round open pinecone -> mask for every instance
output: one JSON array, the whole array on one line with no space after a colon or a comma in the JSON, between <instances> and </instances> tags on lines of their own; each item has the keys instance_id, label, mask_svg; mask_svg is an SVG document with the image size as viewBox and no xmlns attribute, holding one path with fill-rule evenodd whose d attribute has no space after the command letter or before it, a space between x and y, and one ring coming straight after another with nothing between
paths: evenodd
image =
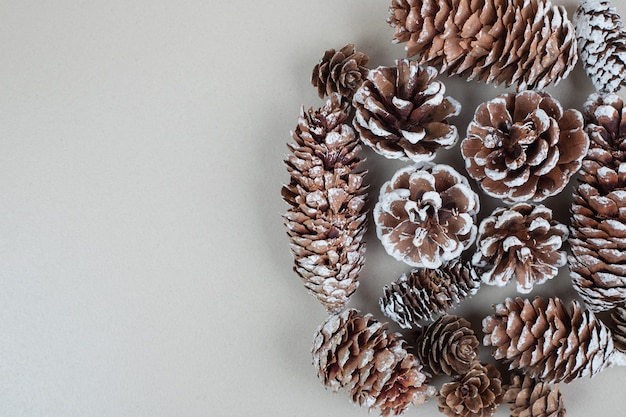
<instances>
[{"instance_id":1,"label":"round open pinecone","mask_svg":"<svg viewBox=\"0 0 626 417\"><path fill-rule=\"evenodd\" d=\"M331 49L327 50L321 60L313 69L311 82L313 86L317 87L320 98L333 93L338 93L347 98L351 99L354 93L366 78L369 70L365 65L369 62L369 57L365 54L361 52L357 52L353 44L347 44L338 51Z\"/></svg>"},{"instance_id":2,"label":"round open pinecone","mask_svg":"<svg viewBox=\"0 0 626 417\"><path fill-rule=\"evenodd\" d=\"M457 378L452 382L444 383L437 398L440 411L449 417L489 417L493 416L498 406L502 403L503 397L503 390L501 378L499 371L492 365L488 364L483 366L476 360L469 371L465 374Z\"/></svg>"},{"instance_id":3,"label":"round open pinecone","mask_svg":"<svg viewBox=\"0 0 626 417\"><path fill-rule=\"evenodd\" d=\"M471 189L466 178L449 166L441 164L426 163L421 166L411 166L398 170L391 180L382 186L379 200L374 209L374 218L377 228L377 234L388 254L412 266L430 268L439 268L443 263L458 258L463 250L473 243L476 233L475 216L479 209L478 195Z\"/></svg>"},{"instance_id":4,"label":"round open pinecone","mask_svg":"<svg viewBox=\"0 0 626 417\"><path fill-rule=\"evenodd\" d=\"M482 189L489 195L510 203L526 201L540 201L563 190L570 178L580 167L589 145L589 140L584 130L584 121L580 112L573 109L563 111L558 101L546 93L531 91L524 91L517 94L510 93L501 95L492 100L479 105L467 130L467 137L462 141L461 148L469 175L478 181Z\"/></svg>"},{"instance_id":5,"label":"round open pinecone","mask_svg":"<svg viewBox=\"0 0 626 417\"><path fill-rule=\"evenodd\" d=\"M486 218L480 224L476 246L477 250L473 257L472 262L484 282L491 285L503 286L513 279L517 280L517 290L521 293L529 293L535 284L541 284L557 275L558 269L566 264L566 252L560 248L568 235L567 227L553 220L551 210L543 205L534 205L526 203L519 203L507 208L497 208Z\"/></svg>"},{"instance_id":6,"label":"round open pinecone","mask_svg":"<svg viewBox=\"0 0 626 417\"><path fill-rule=\"evenodd\" d=\"M533 379L529 376L514 375L512 379L512 383L508 386L504 395L504 402L508 404L511 410L510 417L566 417L566 412L562 395L557 384L553 385Z\"/></svg>"},{"instance_id":7,"label":"round open pinecone","mask_svg":"<svg viewBox=\"0 0 626 417\"><path fill-rule=\"evenodd\" d=\"M368 78L360 87L354 95L353 104L356 109L356 114L353 123L360 135L363 142L372 147L374 151L388 158L394 159L411 160L419 162L433 159L437 150L442 147L447 149L453 146L458 139L458 132L455 126L449 124L447 118L460 114L460 104L455 100L445 95L445 85L435 79L437 72L434 68L420 67L417 63L406 60L398 60L395 67L379 67L369 72Z\"/></svg>"}]
</instances>

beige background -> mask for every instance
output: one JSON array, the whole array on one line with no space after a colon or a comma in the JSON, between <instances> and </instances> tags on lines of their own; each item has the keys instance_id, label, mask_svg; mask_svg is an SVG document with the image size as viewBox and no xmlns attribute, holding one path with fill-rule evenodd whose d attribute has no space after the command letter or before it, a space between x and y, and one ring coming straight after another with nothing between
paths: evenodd
<instances>
[{"instance_id":1,"label":"beige background","mask_svg":"<svg viewBox=\"0 0 626 417\"><path fill-rule=\"evenodd\" d=\"M301 104L317 107L322 103L309 83L310 71L326 49L353 42L371 57L371 66L390 65L404 54L401 46L390 45L393 30L385 24L388 2L368 0L298 2L294 1L68 1L0 1L0 416L146 416L367 416L367 411L353 407L345 395L326 392L315 376L309 352L313 332L326 314L291 271L292 261L280 215L286 208L278 193L287 176L282 161ZM624 416L626 369L611 369L594 379L577 381L563 388L570 417ZM371 232L361 286L351 305L381 317L376 304L382 287L408 268L388 258ZM463 133L476 105L504 90L456 79L446 81L449 93L464 105L464 113L455 122ZM579 68L553 92L566 107L580 107L592 87ZM479 329L481 317L512 291L488 287L462 307ZM401 165L367 152L373 201L381 184ZM566 271L558 281L538 288L536 292L571 297ZM406 416L437 416L435 400ZM566 222L569 190L564 200L548 202ZM442 153L439 160L460 166L457 148ZM481 218L496 205L484 199ZM574 0L566 0L571 14Z\"/></svg>"}]
</instances>

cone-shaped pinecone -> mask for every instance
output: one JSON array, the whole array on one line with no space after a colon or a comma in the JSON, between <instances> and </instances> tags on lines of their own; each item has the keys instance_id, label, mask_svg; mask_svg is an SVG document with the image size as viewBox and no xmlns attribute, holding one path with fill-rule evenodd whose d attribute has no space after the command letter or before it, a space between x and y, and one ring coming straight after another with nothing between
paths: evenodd
<instances>
[{"instance_id":1,"label":"cone-shaped pinecone","mask_svg":"<svg viewBox=\"0 0 626 417\"><path fill-rule=\"evenodd\" d=\"M553 385L543 382L535 380L529 376L514 375L512 383L507 389L504 395L504 402L508 404L511 409L510 417L566 417L566 410L564 406L562 395L557 384Z\"/></svg>"},{"instance_id":2,"label":"cone-shaped pinecone","mask_svg":"<svg viewBox=\"0 0 626 417\"><path fill-rule=\"evenodd\" d=\"M491 285L503 286L513 279L517 280L517 291L521 293L529 293L535 284L541 284L557 275L559 268L565 265L567 260L565 250L560 250L568 234L567 227L552 219L552 211L545 206L525 203L519 203L507 208L496 208L490 216L482 220L479 229L476 247L477 251L471 261L484 282Z\"/></svg>"},{"instance_id":3,"label":"cone-shaped pinecone","mask_svg":"<svg viewBox=\"0 0 626 417\"><path fill-rule=\"evenodd\" d=\"M472 367L465 375L458 377L452 382L446 383L443 385L437 398L440 411L449 417L489 417L493 416L497 409L498 405L502 403L503 397L503 390L501 377L499 372L491 363L484 366L475 360Z\"/></svg>"},{"instance_id":4,"label":"cone-shaped pinecone","mask_svg":"<svg viewBox=\"0 0 626 417\"><path fill-rule=\"evenodd\" d=\"M611 311L611 321L610 326L612 333L615 348L622 352L626 352L626 306L620 306Z\"/></svg>"},{"instance_id":5,"label":"cone-shaped pinecone","mask_svg":"<svg viewBox=\"0 0 626 417\"><path fill-rule=\"evenodd\" d=\"M358 172L360 146L352 128L344 123L347 117L346 106L338 95L333 95L321 110L301 111L298 126L292 136L296 143L288 146L292 152L285 161L292 181L282 189L283 199L292 206L284 216L291 247L295 260L294 270L303 280L308 290L330 311L341 310L357 287L357 279L364 260L365 244L363 239L365 231L365 211L366 187L363 182L364 172Z\"/></svg>"},{"instance_id":6,"label":"cone-shaped pinecone","mask_svg":"<svg viewBox=\"0 0 626 417\"><path fill-rule=\"evenodd\" d=\"M525 91L517 94L510 93L501 95L492 100L479 105L467 130L467 137L462 141L461 148L469 175L478 181L481 187L487 194L509 203L527 201L540 201L563 190L570 178L580 167L589 145L589 140L584 130L584 119L579 111L572 109L564 111L558 101L546 93L533 91Z\"/></svg>"},{"instance_id":7,"label":"cone-shaped pinecone","mask_svg":"<svg viewBox=\"0 0 626 417\"><path fill-rule=\"evenodd\" d=\"M587 122L586 129L591 140L590 148L581 170L581 182L574 191L574 203L571 210L571 235L570 242L572 254L569 259L569 263L574 287L592 311L608 310L626 302L626 213L625 209L626 205L626 110L623 100L615 94L601 95L593 94L584 105L584 111Z\"/></svg>"},{"instance_id":8,"label":"cone-shaped pinecone","mask_svg":"<svg viewBox=\"0 0 626 417\"><path fill-rule=\"evenodd\" d=\"M537 296L533 301L507 298L505 302L495 306L495 315L486 317L483 321L484 345L496 347L493 354L496 359L501 359L508 363L511 369L519 369L533 377L546 382L568 382L584 376L593 376L608 366L615 351L610 330L589 311L583 311L578 303L574 301L570 304L570 314L565 305L557 298L543 299Z\"/></svg>"},{"instance_id":9,"label":"cone-shaped pinecone","mask_svg":"<svg viewBox=\"0 0 626 417\"><path fill-rule=\"evenodd\" d=\"M460 104L455 100L445 95L445 87L443 83L434 79L438 73L434 68L420 67L417 63L406 60L398 60L395 67L379 67L370 71L368 78L355 93L353 103L356 110L356 116L353 123L360 135L363 142L372 147L374 151L388 158L394 159L411 160L419 162L433 159L437 150L442 148L448 149L458 141L458 132L455 126L449 124L447 118L460 114Z\"/></svg>"},{"instance_id":10,"label":"cone-shaped pinecone","mask_svg":"<svg viewBox=\"0 0 626 417\"><path fill-rule=\"evenodd\" d=\"M395 282L383 287L383 295L379 301L381 309L385 315L393 320L403 328L419 327L419 321L432 321L438 316L444 314L451 308L463 300L472 296L478 291L481 283L480 278L469 264L457 260L453 260L437 269L427 269L423 268L412 270L409 275L404 274Z\"/></svg>"},{"instance_id":11,"label":"cone-shaped pinecone","mask_svg":"<svg viewBox=\"0 0 626 417\"><path fill-rule=\"evenodd\" d=\"M388 254L412 266L437 269L444 263L459 257L463 250L473 243L476 233L475 216L479 209L479 199L477 194L472 191L466 178L449 166L441 164L426 163L420 166L411 166L398 170L391 180L382 186L379 200L374 209L374 218L377 228L377 234Z\"/></svg>"},{"instance_id":12,"label":"cone-shaped pinecone","mask_svg":"<svg viewBox=\"0 0 626 417\"><path fill-rule=\"evenodd\" d=\"M354 403L374 409L378 408L383 416L402 414L410 405L419 405L435 394L435 389L427 384L427 375L422 372L422 366L413 355L407 352L405 344L397 334L387 334L385 324L378 322L371 314L361 315L357 310L349 309L338 315L332 315L317 330L312 351L314 364L324 385L335 391L342 389L348 393Z\"/></svg>"},{"instance_id":13,"label":"cone-shaped pinecone","mask_svg":"<svg viewBox=\"0 0 626 417\"><path fill-rule=\"evenodd\" d=\"M480 343L474 333L469 322L461 317L453 315L443 315L433 323L423 329L415 344L415 352L419 360L430 368L433 373L438 375L445 374L451 376L467 373L478 356L478 347Z\"/></svg>"},{"instance_id":14,"label":"cone-shaped pinecone","mask_svg":"<svg viewBox=\"0 0 626 417\"><path fill-rule=\"evenodd\" d=\"M311 81L313 86L317 87L320 98L334 93L338 93L347 98L351 99L354 93L367 76L369 70L364 66L368 63L369 58L366 54L356 51L354 44L347 44L338 51L334 49L327 50L318 64L314 67Z\"/></svg>"},{"instance_id":15,"label":"cone-shaped pinecone","mask_svg":"<svg viewBox=\"0 0 626 417\"><path fill-rule=\"evenodd\" d=\"M583 0L577 9L573 17L581 60L582 64L596 89L605 92L613 92L619 89L626 81L626 34L620 16L607 0Z\"/></svg>"}]
</instances>

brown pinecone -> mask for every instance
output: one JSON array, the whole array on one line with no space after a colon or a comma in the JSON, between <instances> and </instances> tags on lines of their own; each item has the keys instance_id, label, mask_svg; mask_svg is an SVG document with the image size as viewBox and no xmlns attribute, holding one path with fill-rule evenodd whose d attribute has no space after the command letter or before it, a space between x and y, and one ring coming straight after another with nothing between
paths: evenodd
<instances>
[{"instance_id":1,"label":"brown pinecone","mask_svg":"<svg viewBox=\"0 0 626 417\"><path fill-rule=\"evenodd\" d=\"M557 384L553 385L543 382L535 380L529 376L514 375L512 383L506 390L504 397L504 402L508 404L511 410L510 417L566 417L566 410L563 403L562 395Z\"/></svg>"},{"instance_id":2,"label":"brown pinecone","mask_svg":"<svg viewBox=\"0 0 626 417\"><path fill-rule=\"evenodd\" d=\"M353 44L347 44L338 51L334 49L327 50L321 60L313 69L311 83L318 89L318 93L321 99L334 93L338 93L350 100L357 89L367 77L369 69L365 67L369 60L368 56L361 52L357 52Z\"/></svg>"},{"instance_id":3,"label":"brown pinecone","mask_svg":"<svg viewBox=\"0 0 626 417\"><path fill-rule=\"evenodd\" d=\"M574 191L574 201L571 211L571 234L570 243L572 255L568 258L574 287L592 311L608 310L626 302L626 210L626 122L624 101L615 94L602 95L592 94L584 105L584 112L587 123L586 129L592 142L581 171L581 182Z\"/></svg>"},{"instance_id":4,"label":"brown pinecone","mask_svg":"<svg viewBox=\"0 0 626 417\"><path fill-rule=\"evenodd\" d=\"M608 0L583 0L577 9L573 17L580 55L582 64L596 89L605 92L614 92L626 83L626 33L619 15Z\"/></svg>"},{"instance_id":5,"label":"brown pinecone","mask_svg":"<svg viewBox=\"0 0 626 417\"><path fill-rule=\"evenodd\" d=\"M443 315L433 323L423 329L415 344L415 352L419 360L428 367L433 373L438 375L445 374L451 376L467 373L478 356L478 350L479 342L470 326L469 322L461 317L453 315Z\"/></svg>"},{"instance_id":6,"label":"brown pinecone","mask_svg":"<svg viewBox=\"0 0 626 417\"><path fill-rule=\"evenodd\" d=\"M626 352L626 306L622 305L615 308L611 313L611 319L610 326L612 333L615 348L622 352Z\"/></svg>"},{"instance_id":7,"label":"brown pinecone","mask_svg":"<svg viewBox=\"0 0 626 417\"><path fill-rule=\"evenodd\" d=\"M374 151L388 158L406 160L410 159L416 162L432 160L437 150L441 148L450 149L458 139L458 132L455 126L449 124L447 118L460 114L460 103L445 95L445 87L443 83L435 79L437 72L434 68L420 67L417 63L406 60L398 60L395 67L379 67L370 71L368 78L355 93L353 101L356 113L353 123L360 135L363 142L372 147Z\"/></svg>"},{"instance_id":8,"label":"brown pinecone","mask_svg":"<svg viewBox=\"0 0 626 417\"><path fill-rule=\"evenodd\" d=\"M535 0L490 0L478 1L464 0L454 1L393 0L389 10L388 23L395 28L394 43L406 43L407 57L417 56L418 62L435 66L451 75L467 76L469 80L476 78L487 83L517 84L519 89L541 89L566 77L573 68L577 60L577 49L575 32L564 8L553 6L549 1Z\"/></svg>"},{"instance_id":9,"label":"brown pinecone","mask_svg":"<svg viewBox=\"0 0 626 417\"><path fill-rule=\"evenodd\" d=\"M312 352L314 365L323 384L334 391L342 389L347 392L354 403L367 407L371 410L378 408L382 416L402 414L410 405L419 405L435 394L434 388L426 383L428 375L422 372L422 366L413 355L407 352L405 344L397 334L387 334L386 324L380 323L371 314L361 315L356 309L348 309L339 315L331 315L318 329L315 336Z\"/></svg>"},{"instance_id":10,"label":"brown pinecone","mask_svg":"<svg viewBox=\"0 0 626 417\"><path fill-rule=\"evenodd\" d=\"M466 374L456 378L453 382L444 383L437 398L440 411L449 417L489 417L493 416L497 409L498 405L502 403L503 395L503 391L501 377L499 372L491 363L484 366L475 360L470 370Z\"/></svg>"},{"instance_id":11,"label":"brown pinecone","mask_svg":"<svg viewBox=\"0 0 626 417\"><path fill-rule=\"evenodd\" d=\"M496 313L483 319L484 346L494 346L493 356L509 364L511 369L517 369L545 382L568 382L584 376L593 376L611 364L612 357L615 352L610 330L589 311L583 311L576 301L571 301L569 314L566 306L557 298L543 299L537 296L533 301L516 298L507 298L504 303L494 306Z\"/></svg>"},{"instance_id":12,"label":"brown pinecone","mask_svg":"<svg viewBox=\"0 0 626 417\"><path fill-rule=\"evenodd\" d=\"M462 141L461 148L469 175L476 180L487 194L509 203L519 202L531 200L536 202L557 194L563 190L570 178L580 167L589 145L589 140L584 130L584 121L580 112L573 109L563 110L558 101L545 92L525 91L517 94L510 93L501 95L478 106L473 119L467 130L467 137Z\"/></svg>"},{"instance_id":13,"label":"brown pinecone","mask_svg":"<svg viewBox=\"0 0 626 417\"><path fill-rule=\"evenodd\" d=\"M288 145L292 153L284 160L292 180L282 188L283 199L291 205L284 218L295 263L294 271L302 278L307 289L330 311L342 310L357 286L359 273L364 261L365 244L364 239L366 224L365 204L367 188L363 182L364 172L358 172L360 146L353 130L345 121L348 116L346 103L342 103L340 95L333 95L322 109L305 111L301 110L298 126L292 136L296 143Z\"/></svg>"},{"instance_id":14,"label":"brown pinecone","mask_svg":"<svg viewBox=\"0 0 626 417\"><path fill-rule=\"evenodd\" d=\"M422 268L412 270L409 275L404 274L395 282L383 287L383 295L379 301L381 309L385 315L393 320L403 328L419 327L419 322L424 320L432 321L438 316L444 314L451 308L466 298L473 296L479 289L481 282L480 278L468 263L453 260L437 269L428 269Z\"/></svg>"},{"instance_id":15,"label":"brown pinecone","mask_svg":"<svg viewBox=\"0 0 626 417\"><path fill-rule=\"evenodd\" d=\"M541 284L557 275L558 269L566 264L566 251L560 250L568 234L567 227L552 219L552 211L545 206L525 203L519 203L507 208L497 208L480 223L476 246L477 251L471 261L484 282L491 285L504 286L512 279L517 280L517 292L526 293L531 291L534 284Z\"/></svg>"},{"instance_id":16,"label":"brown pinecone","mask_svg":"<svg viewBox=\"0 0 626 417\"><path fill-rule=\"evenodd\" d=\"M398 170L391 180L382 186L380 196L373 213L377 229L377 234L388 254L412 266L436 269L444 263L460 256L461 252L474 242L476 233L475 216L479 209L479 197L470 187L466 178L449 166L441 164L426 163L420 166L411 166Z\"/></svg>"}]
</instances>

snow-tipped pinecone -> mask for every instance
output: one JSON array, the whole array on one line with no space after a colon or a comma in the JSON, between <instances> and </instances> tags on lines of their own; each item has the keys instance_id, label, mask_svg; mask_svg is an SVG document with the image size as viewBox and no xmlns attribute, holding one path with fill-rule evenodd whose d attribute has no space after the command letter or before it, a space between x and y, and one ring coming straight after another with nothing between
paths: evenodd
<instances>
[{"instance_id":1,"label":"snow-tipped pinecone","mask_svg":"<svg viewBox=\"0 0 626 417\"><path fill-rule=\"evenodd\" d=\"M563 397L559 389L558 384L554 385L536 380L527 375L523 376L519 375L514 375L512 379L512 383L508 386L504 395L504 402L508 404L511 410L510 417L566 417L566 411L563 401Z\"/></svg>"},{"instance_id":2,"label":"snow-tipped pinecone","mask_svg":"<svg viewBox=\"0 0 626 417\"><path fill-rule=\"evenodd\" d=\"M311 81L313 86L317 87L320 98L334 93L338 93L350 100L357 89L367 77L369 70L365 65L369 62L369 58L366 54L356 51L354 44L347 44L339 50L331 49L327 50L321 60L313 69Z\"/></svg>"},{"instance_id":3,"label":"snow-tipped pinecone","mask_svg":"<svg viewBox=\"0 0 626 417\"><path fill-rule=\"evenodd\" d=\"M615 348L622 352L626 352L626 306L622 305L615 308L611 313L611 319L610 326L612 333Z\"/></svg>"}]
</instances>

